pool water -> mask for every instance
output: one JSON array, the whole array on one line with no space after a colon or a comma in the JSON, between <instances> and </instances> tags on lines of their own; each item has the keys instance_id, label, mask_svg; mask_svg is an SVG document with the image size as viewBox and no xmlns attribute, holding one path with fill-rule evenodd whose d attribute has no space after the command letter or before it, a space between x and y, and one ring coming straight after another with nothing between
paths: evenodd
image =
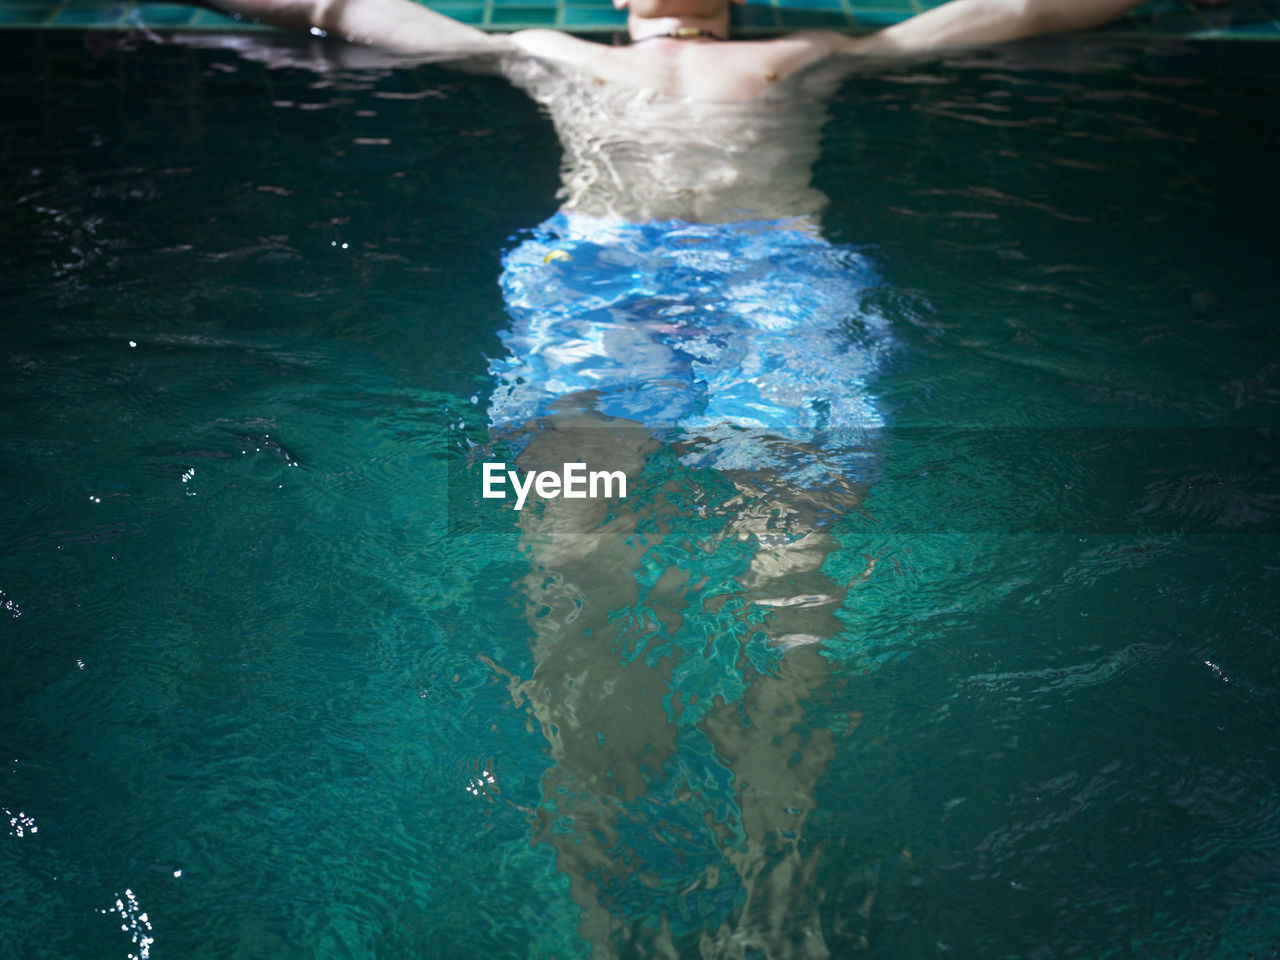
<instances>
[{"instance_id":1,"label":"pool water","mask_svg":"<svg viewBox=\"0 0 1280 960\"><path fill-rule=\"evenodd\" d=\"M821 236L874 276L848 302L848 342L885 346L867 382L877 418L856 506L825 516L819 581L848 587L818 643L781 651L768 610L743 597L764 544L733 526L734 485L663 438L651 446L633 505L599 528L584 558L539 554L532 520L476 496L478 460L517 456L518 443L490 431L495 377L517 322L503 299L503 266L555 211L561 151L539 108L498 79L429 67L312 72L212 50L88 36L0 33L2 95L0 585L0 761L0 955L18 957L542 957L815 954L880 958L1243 957L1280 951L1280 488L1275 436L1280 395L1275 276L1280 73L1272 52L1243 46L1101 47L1058 42L851 77L831 104L813 184L828 195ZM796 792L793 829L756 794L774 781ZM576 742L626 735L609 766ZM570 574L595 580L575 599Z\"/></svg>"}]
</instances>

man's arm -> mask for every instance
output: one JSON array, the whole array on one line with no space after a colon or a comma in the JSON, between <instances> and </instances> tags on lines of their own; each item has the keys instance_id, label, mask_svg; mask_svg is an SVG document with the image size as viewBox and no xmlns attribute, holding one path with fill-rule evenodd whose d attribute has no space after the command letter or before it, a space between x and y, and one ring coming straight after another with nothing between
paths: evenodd
<instances>
[{"instance_id":1,"label":"man's arm","mask_svg":"<svg viewBox=\"0 0 1280 960\"><path fill-rule=\"evenodd\" d=\"M1084 30L1107 23L1140 4L1144 0L951 0L899 23L862 37L821 30L799 32L767 42L775 72L786 75L836 55L876 58L892 58L992 45L1039 35ZM852 69L856 60L838 60L838 71ZM1227 0L1199 0L1216 4Z\"/></svg>"},{"instance_id":2,"label":"man's arm","mask_svg":"<svg viewBox=\"0 0 1280 960\"><path fill-rule=\"evenodd\" d=\"M394 52L412 54L477 54L517 50L547 59L580 65L588 62L601 52L602 46L555 30L526 30L506 35L494 35L456 21L411 0L203 0L216 9L292 29L303 30L321 30L328 35L353 42L373 45Z\"/></svg>"},{"instance_id":3,"label":"man's arm","mask_svg":"<svg viewBox=\"0 0 1280 960\"><path fill-rule=\"evenodd\" d=\"M411 0L205 0L216 9L288 28L301 30L316 29L334 37L377 46L400 53L460 52L482 52L509 49L510 45L505 37L493 36L435 12Z\"/></svg>"},{"instance_id":4,"label":"man's arm","mask_svg":"<svg viewBox=\"0 0 1280 960\"><path fill-rule=\"evenodd\" d=\"M991 45L1041 35L1089 29L1107 23L1140 4L1143 0L953 0L865 37L843 37L835 52L869 55L894 55Z\"/></svg>"}]
</instances>

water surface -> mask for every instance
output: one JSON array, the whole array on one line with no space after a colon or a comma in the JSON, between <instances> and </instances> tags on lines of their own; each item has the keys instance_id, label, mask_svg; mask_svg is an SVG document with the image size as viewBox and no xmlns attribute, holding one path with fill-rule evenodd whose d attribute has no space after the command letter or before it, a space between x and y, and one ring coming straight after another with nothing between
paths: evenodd
<instances>
[{"instance_id":1,"label":"water surface","mask_svg":"<svg viewBox=\"0 0 1280 960\"><path fill-rule=\"evenodd\" d=\"M547 118L499 79L429 68L327 72L267 68L231 53L40 34L3 35L1 490L2 713L0 953L28 957L279 957L590 956L557 845L533 840L558 759L509 679L534 677L537 634L525 606L539 595L514 515L467 499L468 451L489 441L490 366L511 323L498 282L503 258L555 211L560 152ZM823 576L850 587L822 653L830 673L791 732L804 744L832 742L798 846L815 870L804 885L835 957L1243 957L1280 944L1277 669L1275 218L1276 64L1248 47L1097 50L1049 45L1016 54L966 57L850 78L833 101L813 184L829 196L822 235L866 258L880 279L850 309L887 320L894 350L871 384L883 421L865 501L836 522ZM656 773L636 821L663 834L647 846L627 836L658 878L610 893L638 945L668 907L682 956L742 907L742 885L719 863L714 830L678 804L656 810L677 769L702 771L725 824L734 818L732 766L682 726L675 765ZM748 546L696 552L709 520L677 509L662 559L698 578L742 579ZM724 613L691 607L682 623L720 637ZM696 671L677 684L684 697L725 694ZM646 593L612 608L622 618L656 609ZM633 574L643 593L660 571ZM654 468L689 472L671 455Z\"/></svg>"}]
</instances>

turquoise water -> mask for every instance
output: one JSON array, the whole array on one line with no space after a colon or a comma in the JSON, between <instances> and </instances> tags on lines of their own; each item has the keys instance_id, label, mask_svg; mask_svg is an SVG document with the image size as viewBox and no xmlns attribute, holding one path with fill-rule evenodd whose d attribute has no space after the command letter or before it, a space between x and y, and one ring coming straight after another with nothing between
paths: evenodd
<instances>
[{"instance_id":1,"label":"turquoise water","mask_svg":"<svg viewBox=\"0 0 1280 960\"><path fill-rule=\"evenodd\" d=\"M317 74L250 63L232 53L11 33L3 43L3 332L0 604L3 608L0 954L18 957L554 957L697 954L755 938L778 955L821 941L834 957L1248 957L1280 947L1277 616L1275 235L1278 71L1268 55L1214 47L964 57L850 80L832 103L814 183L832 199L822 218L825 241L863 257L876 274L848 313L886 320L890 347L868 386L881 417L859 502L821 528L838 544L793 590L848 589L820 623L751 604L756 540L739 537L731 483L668 445L651 450L626 534L606 524L584 559L539 553L532 521L475 498L476 449L490 444L491 369L513 324L498 285L504 259L554 212L560 155L550 124L502 81L430 68ZM781 657L778 624L823 638ZM776 785L794 799L768 812L759 792Z\"/></svg>"}]
</instances>

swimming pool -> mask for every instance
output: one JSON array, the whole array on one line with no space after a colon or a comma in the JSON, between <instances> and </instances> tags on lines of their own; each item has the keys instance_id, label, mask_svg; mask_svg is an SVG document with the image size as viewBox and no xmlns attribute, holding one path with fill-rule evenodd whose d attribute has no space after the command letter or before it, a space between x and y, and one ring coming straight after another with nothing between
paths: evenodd
<instances>
[{"instance_id":1,"label":"swimming pool","mask_svg":"<svg viewBox=\"0 0 1280 960\"><path fill-rule=\"evenodd\" d=\"M880 348L860 387L874 412L856 503L820 525L839 548L797 579L797 592L848 586L838 608L788 631L833 630L786 661L767 640L782 617L745 600L776 501L762 494L761 528L735 525L734 486L668 435L649 448L632 531L607 528L584 557L539 555L529 521L476 495L477 461L514 455L491 413L521 317L500 283L556 210L561 156L554 132L533 104L498 80L427 67L386 71L269 69L226 52L5 34L3 298L3 745L0 954L28 957L578 957L601 930L623 956L725 950L752 935L797 949L820 940L835 957L1244 957L1280 943L1280 810L1277 806L1276 532L1275 69L1273 55L1217 47L1080 49L1051 44L852 78L831 103L813 184L829 197L818 239L858 278L847 341ZM807 806L756 814L760 785L787 785ZM575 246L550 272L606 255ZM570 706L588 721L556 741ZM594 570L599 579L578 595L563 585Z\"/></svg>"}]
</instances>

